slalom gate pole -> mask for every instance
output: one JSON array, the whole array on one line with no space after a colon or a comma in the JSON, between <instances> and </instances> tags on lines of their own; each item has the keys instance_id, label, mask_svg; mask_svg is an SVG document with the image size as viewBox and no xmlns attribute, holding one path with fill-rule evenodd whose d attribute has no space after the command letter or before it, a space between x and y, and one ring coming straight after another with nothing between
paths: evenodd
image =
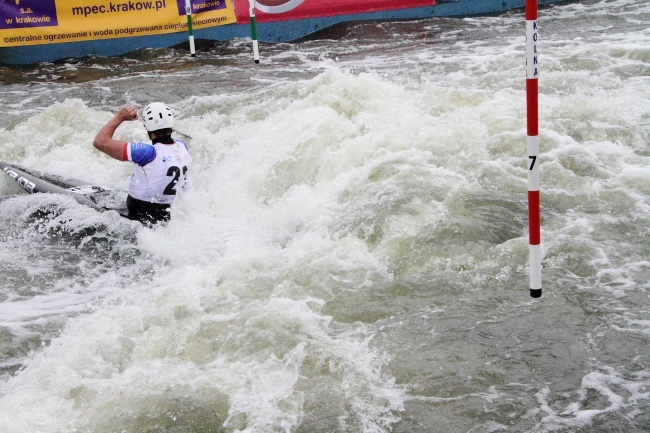
<instances>
[{"instance_id":1,"label":"slalom gate pole","mask_svg":"<svg viewBox=\"0 0 650 433\"><path fill-rule=\"evenodd\" d=\"M195 51L194 37L193 30L192 17L191 4L191 0L185 0L185 8L187 17L188 25L188 30L190 50L191 56L194 57L196 56Z\"/></svg>"},{"instance_id":2,"label":"slalom gate pole","mask_svg":"<svg viewBox=\"0 0 650 433\"><path fill-rule=\"evenodd\" d=\"M526 0L525 8L526 30L526 87L527 109L527 137L528 163L528 202L529 236L530 284L530 296L537 299L542 296L541 259L541 247L540 186L539 163L538 86L538 0Z\"/></svg>"},{"instance_id":3,"label":"slalom gate pole","mask_svg":"<svg viewBox=\"0 0 650 433\"><path fill-rule=\"evenodd\" d=\"M254 61L257 65L260 61L257 33L256 24L255 9L256 5L255 0L249 0L249 12L251 29L251 33L253 42L253 47Z\"/></svg>"}]
</instances>

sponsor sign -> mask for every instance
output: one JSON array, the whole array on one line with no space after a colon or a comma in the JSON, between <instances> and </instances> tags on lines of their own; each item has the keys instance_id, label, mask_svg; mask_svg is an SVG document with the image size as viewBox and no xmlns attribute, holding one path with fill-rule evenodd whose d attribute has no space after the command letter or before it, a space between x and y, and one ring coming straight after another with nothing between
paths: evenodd
<instances>
[{"instance_id":1,"label":"sponsor sign","mask_svg":"<svg viewBox=\"0 0 650 433\"><path fill-rule=\"evenodd\" d=\"M435 5L436 0L255 0L256 6L256 18L258 22L271 21L294 20L331 16L366 13L391 10ZM242 23L248 22L248 0L234 0L237 17L237 22Z\"/></svg>"},{"instance_id":2,"label":"sponsor sign","mask_svg":"<svg viewBox=\"0 0 650 433\"><path fill-rule=\"evenodd\" d=\"M82 2L77 0L0 0L0 47L42 44L161 34L187 31L188 26L185 9L185 0L86 0ZM233 0L191 0L193 28L197 29L236 22Z\"/></svg>"}]
</instances>

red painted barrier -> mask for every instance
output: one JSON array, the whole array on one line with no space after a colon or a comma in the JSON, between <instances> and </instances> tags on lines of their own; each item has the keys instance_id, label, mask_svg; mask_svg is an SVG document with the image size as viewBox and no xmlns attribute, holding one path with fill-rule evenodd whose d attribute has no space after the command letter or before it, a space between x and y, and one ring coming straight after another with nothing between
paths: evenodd
<instances>
[{"instance_id":1,"label":"red painted barrier","mask_svg":"<svg viewBox=\"0 0 650 433\"><path fill-rule=\"evenodd\" d=\"M373 12L435 5L437 0L318 0L256 0L256 22L266 22L302 19L331 16L366 13ZM238 24L249 22L249 11L248 0L234 0L235 10Z\"/></svg>"}]
</instances>

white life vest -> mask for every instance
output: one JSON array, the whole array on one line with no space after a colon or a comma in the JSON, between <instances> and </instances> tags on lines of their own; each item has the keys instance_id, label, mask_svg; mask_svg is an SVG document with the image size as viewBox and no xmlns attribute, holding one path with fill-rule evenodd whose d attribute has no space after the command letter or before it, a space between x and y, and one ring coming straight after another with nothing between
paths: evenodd
<instances>
[{"instance_id":1,"label":"white life vest","mask_svg":"<svg viewBox=\"0 0 650 433\"><path fill-rule=\"evenodd\" d=\"M129 185L129 195L136 199L152 203L165 204L173 203L176 193L184 188L188 169L191 164L192 159L185 144L177 139L173 144L145 144L154 148L156 157L143 165L139 161L138 153L143 151L143 143L127 143L126 152L128 160L134 162L135 168Z\"/></svg>"}]
</instances>

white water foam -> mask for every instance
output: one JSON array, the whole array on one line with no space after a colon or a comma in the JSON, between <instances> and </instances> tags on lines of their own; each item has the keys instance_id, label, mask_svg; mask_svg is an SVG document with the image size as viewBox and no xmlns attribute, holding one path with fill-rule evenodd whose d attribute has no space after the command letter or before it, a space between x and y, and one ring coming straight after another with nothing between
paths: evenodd
<instances>
[{"instance_id":1,"label":"white water foam","mask_svg":"<svg viewBox=\"0 0 650 433\"><path fill-rule=\"evenodd\" d=\"M364 56L362 43L305 44L305 51L292 48L261 65L268 68L282 61L281 74L312 74L298 79L270 78L261 71L241 89L242 78L234 79L227 92L177 97L178 128L192 135L193 165L190 189L174 207L172 222L158 229L136 229L129 223L57 198L17 197L1 203L0 212L13 226L1 252L24 278L19 285L5 285L0 319L9 336L32 347L9 353L7 368L25 361L25 368L5 378L1 388L0 432L44 431L350 431L567 431L602 428L642 431L648 398L647 347L648 123L646 56L647 28L626 33L603 23L585 30L582 19L604 19L616 9L627 23L648 5L628 0L548 9L541 85L543 222L545 296L534 304L526 296L525 135L522 60L523 37L513 16L465 20L449 28L433 23L443 36L433 45ZM41 90L40 98L11 108L23 116L0 131L2 159L119 188L126 186L131 169L92 150L91 141L120 98L141 102L142 95L116 95L118 87L155 78L184 83L188 74L152 72L145 77L120 77L91 84L90 98L76 84ZM69 220L102 229L92 238L110 245L89 250L79 231L62 237L51 230ZM53 275L60 241L86 262L60 278ZM129 123L117 130L120 138L145 138L140 124ZM24 225L45 204L58 215ZM564 33L562 20L575 19L577 34ZM20 298L11 290L29 290L37 292ZM2 193L18 191L2 180ZM115 251L122 253L116 266L110 263Z\"/></svg>"}]
</instances>

